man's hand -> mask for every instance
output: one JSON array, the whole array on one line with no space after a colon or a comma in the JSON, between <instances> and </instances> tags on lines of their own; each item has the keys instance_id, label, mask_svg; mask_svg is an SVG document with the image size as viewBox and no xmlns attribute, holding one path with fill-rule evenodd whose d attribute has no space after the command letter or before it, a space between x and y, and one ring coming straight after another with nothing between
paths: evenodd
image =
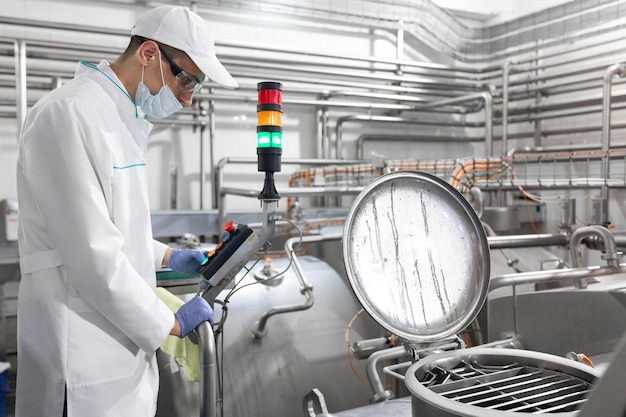
<instances>
[{"instance_id":1,"label":"man's hand","mask_svg":"<svg viewBox=\"0 0 626 417\"><path fill-rule=\"evenodd\" d=\"M205 257L205 253L201 251L186 249L180 249L174 248L169 255L169 259L166 266L174 271L184 273L190 275L195 275L201 263Z\"/></svg>"},{"instance_id":2,"label":"man's hand","mask_svg":"<svg viewBox=\"0 0 626 417\"><path fill-rule=\"evenodd\" d=\"M181 306L179 310L174 315L180 328L179 334L174 333L183 339L186 336L204 321L208 321L213 325L213 310L206 300L200 296L196 296ZM175 332L176 327L175 325L173 333Z\"/></svg>"}]
</instances>

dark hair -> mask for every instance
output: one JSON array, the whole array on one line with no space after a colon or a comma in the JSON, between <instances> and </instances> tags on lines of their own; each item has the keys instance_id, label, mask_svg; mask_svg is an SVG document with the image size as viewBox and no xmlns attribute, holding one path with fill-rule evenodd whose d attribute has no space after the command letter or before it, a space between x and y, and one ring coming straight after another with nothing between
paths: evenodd
<instances>
[{"instance_id":1,"label":"dark hair","mask_svg":"<svg viewBox=\"0 0 626 417\"><path fill-rule=\"evenodd\" d=\"M133 35L130 39L129 43L127 47L121 56L123 58L127 58L131 56L136 52L139 47L145 40L145 38L139 36Z\"/></svg>"},{"instance_id":2,"label":"dark hair","mask_svg":"<svg viewBox=\"0 0 626 417\"><path fill-rule=\"evenodd\" d=\"M122 58L127 58L131 56L135 53L142 43L150 39L138 35L134 35L130 37L130 41L126 49L122 54ZM169 56L174 57L187 57L186 53L180 50L156 41L158 45L164 49Z\"/></svg>"}]
</instances>

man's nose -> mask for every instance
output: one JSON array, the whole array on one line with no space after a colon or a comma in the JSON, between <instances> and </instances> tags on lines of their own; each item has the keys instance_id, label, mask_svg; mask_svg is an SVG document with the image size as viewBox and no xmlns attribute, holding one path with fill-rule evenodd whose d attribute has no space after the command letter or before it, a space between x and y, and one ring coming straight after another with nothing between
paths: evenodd
<instances>
[{"instance_id":1,"label":"man's nose","mask_svg":"<svg viewBox=\"0 0 626 417\"><path fill-rule=\"evenodd\" d=\"M183 106L191 106L193 98L193 92L188 92L184 93L180 93L177 98L181 102Z\"/></svg>"}]
</instances>

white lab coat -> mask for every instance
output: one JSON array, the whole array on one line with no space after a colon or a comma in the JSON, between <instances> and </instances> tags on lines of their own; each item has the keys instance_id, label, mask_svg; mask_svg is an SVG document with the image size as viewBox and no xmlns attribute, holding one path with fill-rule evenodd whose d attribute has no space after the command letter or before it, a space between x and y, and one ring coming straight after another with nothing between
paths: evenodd
<instances>
[{"instance_id":1,"label":"white lab coat","mask_svg":"<svg viewBox=\"0 0 626 417\"><path fill-rule=\"evenodd\" d=\"M160 264L167 246L152 240L146 174L147 139L152 125L137 114L136 107L107 63L103 61L97 67L81 63L74 79L48 94L34 106L27 118L18 149L17 181L20 216L19 239L21 278L18 300L18 357L16 417L61 417L66 386L68 417L151 417L155 414L158 389L158 371L155 352L174 325L174 316L155 294L155 268Z\"/></svg>"}]
</instances>

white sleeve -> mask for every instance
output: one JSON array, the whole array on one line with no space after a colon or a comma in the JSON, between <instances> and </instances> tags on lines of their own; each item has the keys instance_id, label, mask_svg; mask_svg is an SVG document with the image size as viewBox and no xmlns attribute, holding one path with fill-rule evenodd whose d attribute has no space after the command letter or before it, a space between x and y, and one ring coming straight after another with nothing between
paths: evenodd
<instances>
[{"instance_id":1,"label":"white sleeve","mask_svg":"<svg viewBox=\"0 0 626 417\"><path fill-rule=\"evenodd\" d=\"M162 268L163 266L162 265L163 259L167 250L169 246L155 239L153 242L154 259L155 263L155 269L157 270Z\"/></svg>"}]
</instances>

